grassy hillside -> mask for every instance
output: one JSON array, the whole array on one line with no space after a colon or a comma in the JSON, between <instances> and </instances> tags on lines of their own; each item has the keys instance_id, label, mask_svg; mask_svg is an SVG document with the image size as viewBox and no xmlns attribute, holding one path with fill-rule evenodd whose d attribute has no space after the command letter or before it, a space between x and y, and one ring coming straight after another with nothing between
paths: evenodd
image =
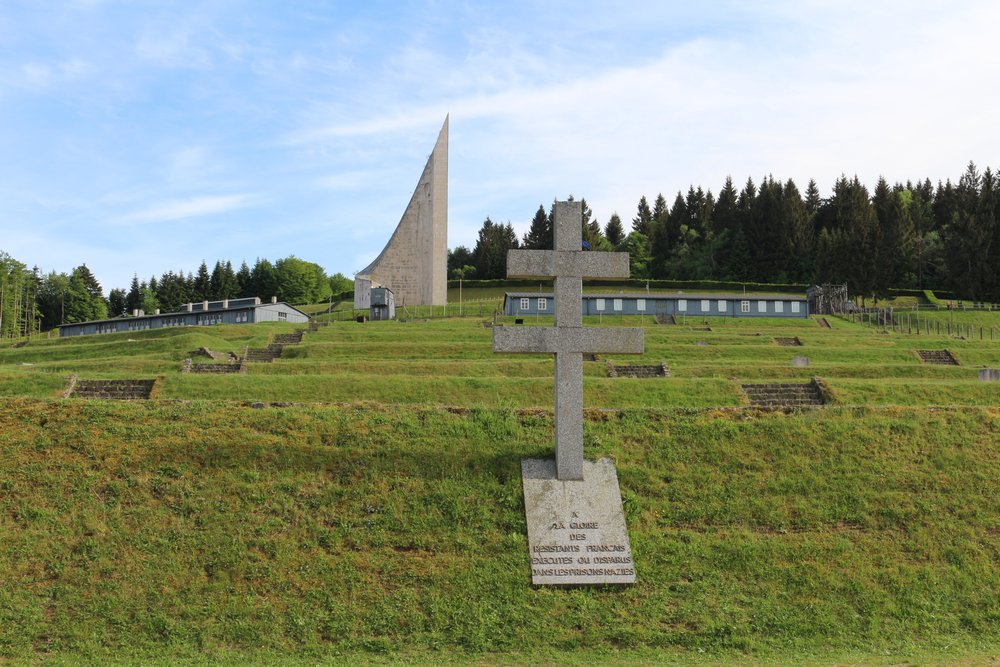
<instances>
[{"instance_id":1,"label":"grassy hillside","mask_svg":"<svg viewBox=\"0 0 1000 667\"><path fill-rule=\"evenodd\" d=\"M238 352L292 326L218 327L36 341L0 353L0 664L100 662L271 664L370 664L401 658L413 663L591 664L598 662L710 664L983 663L1000 650L1000 386L976 381L977 366L1000 367L1000 343L884 333L834 319L832 331L807 321L708 320L667 327L629 318L604 318L604 325L646 326L646 361L668 361L674 377L647 381L605 377L604 361L586 363L586 456L616 459L639 580L629 589L537 590L530 585L519 469L520 458L551 456L551 359L491 354L490 331L474 318L428 322L338 323L309 335L272 364L255 364L247 375L181 375L180 362L201 348ZM784 414L743 409L740 381L803 380L814 374L825 378L837 402L821 410ZM159 399L138 404L58 399L71 372L85 378L162 377ZM922 365L913 350L951 348L962 367ZM775 337L799 337L802 347L779 347ZM810 356L810 368L792 368L792 355ZM257 401L297 403L288 407L249 407Z\"/></svg>"}]
</instances>

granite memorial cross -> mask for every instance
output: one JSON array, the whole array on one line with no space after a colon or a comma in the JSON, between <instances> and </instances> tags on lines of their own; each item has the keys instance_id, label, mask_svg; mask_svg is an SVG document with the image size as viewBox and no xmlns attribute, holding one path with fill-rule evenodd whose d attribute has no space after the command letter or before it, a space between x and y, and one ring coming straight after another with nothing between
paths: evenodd
<instances>
[{"instance_id":1,"label":"granite memorial cross","mask_svg":"<svg viewBox=\"0 0 1000 667\"><path fill-rule=\"evenodd\" d=\"M548 353L555 354L555 407L556 461L523 459L522 472L534 584L549 585L593 585L633 583L635 578L615 468L611 461L585 462L583 455L583 353L639 353L643 352L643 329L582 327L582 280L629 277L628 253L582 252L582 207L580 202L557 202L555 206L554 250L512 250L508 252L508 278L554 278L555 304L554 327L506 327L493 329L493 352Z\"/></svg>"}]
</instances>

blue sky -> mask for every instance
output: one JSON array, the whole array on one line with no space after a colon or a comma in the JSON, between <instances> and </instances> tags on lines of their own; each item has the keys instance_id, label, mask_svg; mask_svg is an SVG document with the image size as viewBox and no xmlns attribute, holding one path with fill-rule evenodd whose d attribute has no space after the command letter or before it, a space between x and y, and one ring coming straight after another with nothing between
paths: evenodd
<instances>
[{"instance_id":1,"label":"blue sky","mask_svg":"<svg viewBox=\"0 0 1000 667\"><path fill-rule=\"evenodd\" d=\"M229 1L3 0L0 17L0 249L47 272L87 263L107 290L171 270L195 271L202 261L276 259L292 254L350 276L377 256L403 212L446 114L451 113L449 247L472 245L483 219L512 223L522 233L539 204L568 196L586 197L602 225L616 210L628 225L640 196L673 195L693 183L718 191L728 174L740 185L749 177L794 178L802 189L812 176L825 196L839 174L858 175L863 181L958 178L969 160L996 169L1000 143L1000 52L992 38L1000 19L1000 2L854 2L445 2Z\"/></svg>"}]
</instances>

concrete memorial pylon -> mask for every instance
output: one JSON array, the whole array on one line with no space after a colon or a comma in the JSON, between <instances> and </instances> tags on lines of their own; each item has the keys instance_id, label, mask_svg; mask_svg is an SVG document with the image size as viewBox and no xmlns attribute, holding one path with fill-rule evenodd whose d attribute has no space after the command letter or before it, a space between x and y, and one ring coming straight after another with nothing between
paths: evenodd
<instances>
[{"instance_id":1,"label":"concrete memorial pylon","mask_svg":"<svg viewBox=\"0 0 1000 667\"><path fill-rule=\"evenodd\" d=\"M555 354L555 406L556 460L522 459L522 478L534 585L598 585L635 583L635 572L614 463L608 459L588 463L583 456L583 353L642 353L644 348L643 329L582 327L582 280L626 278L630 275L628 253L582 252L582 202L556 202L554 225L555 250L509 250L507 278L554 278L555 310L554 327L502 327L493 329L493 352L546 353Z\"/></svg>"}]
</instances>

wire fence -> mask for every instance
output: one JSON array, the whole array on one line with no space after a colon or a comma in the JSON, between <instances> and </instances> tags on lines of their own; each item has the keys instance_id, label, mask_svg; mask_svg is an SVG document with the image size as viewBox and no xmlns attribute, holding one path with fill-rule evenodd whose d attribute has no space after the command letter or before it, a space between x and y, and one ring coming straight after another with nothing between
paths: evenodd
<instances>
[{"instance_id":1,"label":"wire fence","mask_svg":"<svg viewBox=\"0 0 1000 667\"><path fill-rule=\"evenodd\" d=\"M922 335L951 336L964 339L996 342L1000 341L1000 328L972 322L955 321L951 318L943 318L938 315L957 312L946 309L929 309L925 307L911 311L899 311L895 309L863 309L840 315L843 319L887 333L891 332L912 335ZM1000 312L1000 309L978 309L984 312Z\"/></svg>"}]
</instances>

